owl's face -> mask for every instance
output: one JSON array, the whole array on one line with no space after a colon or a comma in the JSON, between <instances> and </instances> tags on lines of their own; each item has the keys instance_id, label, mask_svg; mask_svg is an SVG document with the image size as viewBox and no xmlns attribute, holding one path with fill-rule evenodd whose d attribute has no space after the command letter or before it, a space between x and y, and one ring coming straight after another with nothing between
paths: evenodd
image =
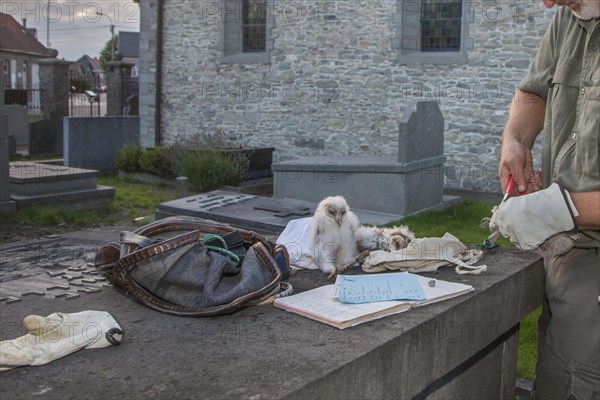
<instances>
[{"instance_id":1,"label":"owl's face","mask_svg":"<svg viewBox=\"0 0 600 400\"><path fill-rule=\"evenodd\" d=\"M333 205L327 205L325 209L325 213L327 217L331 219L339 226L341 226L342 221L347 211L345 208L339 208Z\"/></svg>"},{"instance_id":2,"label":"owl's face","mask_svg":"<svg viewBox=\"0 0 600 400\"><path fill-rule=\"evenodd\" d=\"M331 196L324 199L318 206L317 211L320 211L326 218L340 226L345 218L349 208L345 200L342 196Z\"/></svg>"}]
</instances>

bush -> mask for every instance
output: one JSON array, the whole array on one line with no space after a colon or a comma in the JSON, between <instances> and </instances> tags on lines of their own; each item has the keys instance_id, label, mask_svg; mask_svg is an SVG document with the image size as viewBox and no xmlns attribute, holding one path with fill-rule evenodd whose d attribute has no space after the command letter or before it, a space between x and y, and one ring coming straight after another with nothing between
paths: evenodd
<instances>
[{"instance_id":1,"label":"bush","mask_svg":"<svg viewBox=\"0 0 600 400\"><path fill-rule=\"evenodd\" d=\"M234 155L225 152L207 149L203 150L185 150L175 153L175 162L178 175L188 177L191 189L200 192L213 190L224 185L235 185L239 184L241 175L240 164Z\"/></svg>"},{"instance_id":2,"label":"bush","mask_svg":"<svg viewBox=\"0 0 600 400\"><path fill-rule=\"evenodd\" d=\"M127 172L137 172L141 170L140 165L140 159L143 152L142 147L138 144L135 145L125 144L119 152L117 159L117 165L120 170Z\"/></svg>"},{"instance_id":3,"label":"bush","mask_svg":"<svg viewBox=\"0 0 600 400\"><path fill-rule=\"evenodd\" d=\"M177 176L184 176L188 177L191 189L195 191L206 191L213 190L224 185L238 185L247 167L248 161L247 154L241 151L242 145L234 138L230 138L223 131L217 130L212 134L207 134L203 131L189 137L181 138L169 146L144 149L139 145L125 145L118 154L117 163L118 168L125 172L145 172L162 178L171 179Z\"/></svg>"},{"instance_id":4,"label":"bush","mask_svg":"<svg viewBox=\"0 0 600 400\"><path fill-rule=\"evenodd\" d=\"M168 150L163 147L157 147L153 148L144 149L139 159L139 163L140 169L144 172L161 177L162 178L171 179L175 177L175 173L173 169L171 161L167 154Z\"/></svg>"}]
</instances>

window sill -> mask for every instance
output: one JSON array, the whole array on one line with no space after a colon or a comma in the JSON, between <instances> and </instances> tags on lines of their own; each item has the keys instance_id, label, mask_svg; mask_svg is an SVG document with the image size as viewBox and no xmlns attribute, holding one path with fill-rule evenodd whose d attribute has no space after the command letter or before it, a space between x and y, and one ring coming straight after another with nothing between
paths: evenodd
<instances>
[{"instance_id":1,"label":"window sill","mask_svg":"<svg viewBox=\"0 0 600 400\"><path fill-rule=\"evenodd\" d=\"M468 64L468 54L465 52L423 52L402 50L398 52L397 59L397 64L403 65L404 64Z\"/></svg>"},{"instance_id":2,"label":"window sill","mask_svg":"<svg viewBox=\"0 0 600 400\"><path fill-rule=\"evenodd\" d=\"M271 61L269 59L269 55L266 51L261 53L241 53L222 56L219 63L226 64L231 64L235 63L246 64L267 64Z\"/></svg>"}]
</instances>

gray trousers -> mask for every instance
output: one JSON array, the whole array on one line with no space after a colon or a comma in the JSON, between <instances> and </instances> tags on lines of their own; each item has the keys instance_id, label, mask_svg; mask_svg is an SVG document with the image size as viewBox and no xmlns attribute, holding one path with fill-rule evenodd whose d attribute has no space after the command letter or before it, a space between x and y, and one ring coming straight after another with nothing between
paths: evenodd
<instances>
[{"instance_id":1,"label":"gray trousers","mask_svg":"<svg viewBox=\"0 0 600 400\"><path fill-rule=\"evenodd\" d=\"M598 250L574 248L566 254L545 260L545 302L539 322L538 341L538 360L533 397L538 400L557 399L600 400L600 307L598 303L598 266L600 262Z\"/></svg>"}]
</instances>

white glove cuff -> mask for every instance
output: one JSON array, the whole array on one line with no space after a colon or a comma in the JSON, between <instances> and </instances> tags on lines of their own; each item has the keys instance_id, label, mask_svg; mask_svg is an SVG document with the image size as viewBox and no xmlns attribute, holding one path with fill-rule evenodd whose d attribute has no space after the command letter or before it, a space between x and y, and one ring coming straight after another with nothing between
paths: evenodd
<instances>
[{"instance_id":1,"label":"white glove cuff","mask_svg":"<svg viewBox=\"0 0 600 400\"><path fill-rule=\"evenodd\" d=\"M550 187L556 185L560 191L562 195L568 210L571 215L573 223L573 231L578 231L578 225L576 221L576 218L579 214L571 198L570 193L559 184L554 182Z\"/></svg>"}]
</instances>

